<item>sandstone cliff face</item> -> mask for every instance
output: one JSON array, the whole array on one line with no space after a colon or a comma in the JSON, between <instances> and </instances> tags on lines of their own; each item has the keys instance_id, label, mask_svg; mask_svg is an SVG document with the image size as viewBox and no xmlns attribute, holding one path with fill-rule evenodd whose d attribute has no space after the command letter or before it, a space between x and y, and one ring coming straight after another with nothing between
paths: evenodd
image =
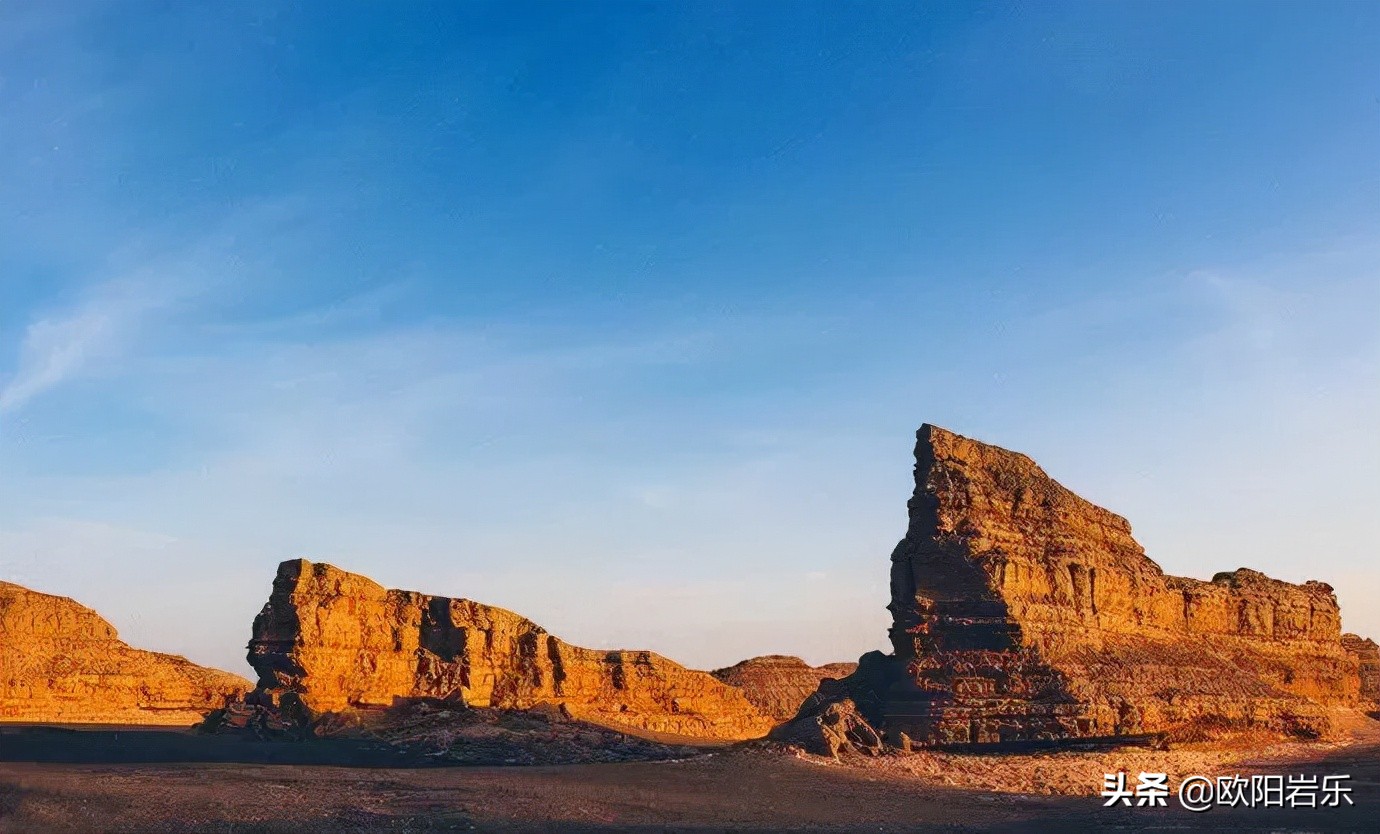
<instances>
[{"instance_id":1,"label":"sandstone cliff face","mask_svg":"<svg viewBox=\"0 0 1380 834\"><path fill-rule=\"evenodd\" d=\"M14 584L0 582L0 721L83 723L190 725L252 687L248 681L232 674L196 665L181 657L139 650L120 641L114 628L95 612L67 598L35 592Z\"/></svg>"},{"instance_id":2,"label":"sandstone cliff face","mask_svg":"<svg viewBox=\"0 0 1380 834\"><path fill-rule=\"evenodd\" d=\"M525 709L544 703L562 705L574 719L697 738L744 739L763 736L773 724L738 691L706 673L691 670L647 651L599 651L568 645L529 620L506 610L471 601L386 589L367 578L326 565L296 560L281 564L269 600L255 621L248 659L259 675L260 698L276 699L289 692L314 715L393 705L412 699L442 699L477 707Z\"/></svg>"},{"instance_id":3,"label":"sandstone cliff face","mask_svg":"<svg viewBox=\"0 0 1380 834\"><path fill-rule=\"evenodd\" d=\"M1359 694L1358 662L1341 646L1339 610L1331 588L1317 581L1294 586L1243 568L1206 581L1168 576L1143 553L1126 520L1075 495L1046 475L1030 458L926 425L918 432L914 493L909 503L909 529L891 557L892 656L864 657L866 667L851 679L859 706L893 733L924 743L974 743L1172 730L1192 726L1256 725L1305 735L1325 729L1325 705L1354 703Z\"/></svg>"},{"instance_id":4,"label":"sandstone cliff face","mask_svg":"<svg viewBox=\"0 0 1380 834\"><path fill-rule=\"evenodd\" d=\"M801 705L818 687L822 680L843 678L854 673L857 663L834 663L814 668L795 656L770 655L748 659L729 667L713 671L712 675L727 684L741 689L753 705L777 722L787 721L796 715Z\"/></svg>"},{"instance_id":5,"label":"sandstone cliff face","mask_svg":"<svg viewBox=\"0 0 1380 834\"><path fill-rule=\"evenodd\" d=\"M1343 634L1342 639L1343 646L1350 656L1358 662L1360 673L1360 698L1374 704L1380 703L1380 647L1372 640L1362 638L1354 634Z\"/></svg>"}]
</instances>

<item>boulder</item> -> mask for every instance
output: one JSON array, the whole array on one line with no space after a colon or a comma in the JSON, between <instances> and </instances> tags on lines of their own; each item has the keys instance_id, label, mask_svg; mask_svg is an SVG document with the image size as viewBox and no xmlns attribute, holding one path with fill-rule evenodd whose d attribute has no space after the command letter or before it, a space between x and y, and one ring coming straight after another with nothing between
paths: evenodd
<instances>
[{"instance_id":1,"label":"boulder","mask_svg":"<svg viewBox=\"0 0 1380 834\"><path fill-rule=\"evenodd\" d=\"M800 747L811 754L840 758L844 755L881 755L886 749L879 733L871 726L851 698L842 696L837 698L822 699L806 708L793 720L774 729L770 735L771 740Z\"/></svg>"}]
</instances>

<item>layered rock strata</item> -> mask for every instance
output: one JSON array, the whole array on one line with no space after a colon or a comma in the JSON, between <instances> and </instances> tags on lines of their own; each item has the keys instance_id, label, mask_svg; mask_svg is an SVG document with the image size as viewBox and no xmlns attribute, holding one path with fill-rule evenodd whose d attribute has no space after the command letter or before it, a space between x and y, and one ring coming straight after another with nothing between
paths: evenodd
<instances>
[{"instance_id":1,"label":"layered rock strata","mask_svg":"<svg viewBox=\"0 0 1380 834\"><path fill-rule=\"evenodd\" d=\"M1255 726L1306 736L1327 729L1327 706L1354 704L1360 693L1359 661L1342 647L1339 610L1331 586L1316 581L1292 585L1244 568L1203 581L1167 575L1145 555L1124 518L1087 502L1050 478L1028 457L926 425L917 435L915 490L909 502L909 527L891 559L892 655L868 655L845 689L871 721L880 724L894 744L903 736L919 744L964 744Z\"/></svg>"},{"instance_id":2,"label":"layered rock strata","mask_svg":"<svg viewBox=\"0 0 1380 834\"><path fill-rule=\"evenodd\" d=\"M181 657L136 649L119 640L116 630L94 611L67 598L36 592L17 585L0 582L0 722L191 725L251 688L250 682L235 675L197 665Z\"/></svg>"},{"instance_id":3,"label":"layered rock strata","mask_svg":"<svg viewBox=\"0 0 1380 834\"><path fill-rule=\"evenodd\" d=\"M823 680L844 678L856 670L858 664L849 662L813 667L798 657L779 655L769 655L752 658L731 666L711 672L716 678L743 691L751 703L774 720L780 722L793 718L806 698L816 691Z\"/></svg>"},{"instance_id":4,"label":"layered rock strata","mask_svg":"<svg viewBox=\"0 0 1380 834\"><path fill-rule=\"evenodd\" d=\"M818 709L811 709L808 714L774 729L770 736L773 740L798 747L816 755L839 758L844 754L880 755L885 752L885 743L877 731L863 716L857 705L847 695L818 704Z\"/></svg>"},{"instance_id":5,"label":"layered rock strata","mask_svg":"<svg viewBox=\"0 0 1380 834\"><path fill-rule=\"evenodd\" d=\"M485 708L526 709L545 704L560 706L575 720L685 737L736 740L763 736L774 723L735 688L648 651L598 651L570 645L514 612L472 601L383 588L372 580L328 565L296 560L280 564L269 601L255 620L248 658L260 679L252 700L260 703L289 704L311 716L434 700Z\"/></svg>"},{"instance_id":6,"label":"layered rock strata","mask_svg":"<svg viewBox=\"0 0 1380 834\"><path fill-rule=\"evenodd\" d=\"M1380 704L1380 649L1374 640L1362 638L1354 634L1344 634L1341 639L1345 650L1357 661L1359 668L1359 686L1361 699L1372 704Z\"/></svg>"}]
</instances>

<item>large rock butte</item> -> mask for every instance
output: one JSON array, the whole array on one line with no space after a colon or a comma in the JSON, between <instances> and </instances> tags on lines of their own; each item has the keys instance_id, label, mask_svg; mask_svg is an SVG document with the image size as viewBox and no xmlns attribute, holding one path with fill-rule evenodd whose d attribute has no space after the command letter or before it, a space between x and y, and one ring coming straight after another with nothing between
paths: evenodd
<instances>
[{"instance_id":1,"label":"large rock butte","mask_svg":"<svg viewBox=\"0 0 1380 834\"><path fill-rule=\"evenodd\" d=\"M15 584L0 582L0 721L78 723L191 725L251 688L250 682L236 675L196 665L182 657L135 649L120 640L115 629L94 611L70 599L32 591Z\"/></svg>"},{"instance_id":2,"label":"large rock butte","mask_svg":"<svg viewBox=\"0 0 1380 834\"><path fill-rule=\"evenodd\" d=\"M822 680L844 678L856 670L858 664L851 662L833 663L814 668L798 657L779 655L768 655L748 659L731 666L711 672L716 678L743 691L752 704L777 722L787 721L794 717L805 700L816 691Z\"/></svg>"},{"instance_id":3,"label":"large rock butte","mask_svg":"<svg viewBox=\"0 0 1380 834\"><path fill-rule=\"evenodd\" d=\"M1361 686L1358 659L1341 642L1339 609L1331 587L1318 581L1290 585L1244 568L1203 581L1167 575L1145 555L1124 518L1086 501L1051 479L1028 457L926 425L917 432L915 490L909 502L909 528L891 558L892 655L865 654L858 672L842 683L825 682L796 720L808 722L829 703L849 696L892 743L965 744L1256 726L1306 736L1328 729L1328 706L1356 704Z\"/></svg>"},{"instance_id":4,"label":"large rock butte","mask_svg":"<svg viewBox=\"0 0 1380 834\"><path fill-rule=\"evenodd\" d=\"M517 613L472 601L387 589L365 577L324 564L295 560L280 564L270 599L255 620L248 658L260 678L251 702L280 706L289 701L312 717L396 706L433 699L478 707L525 709L544 704L561 706L570 717L593 723L693 738L738 740L763 736L774 722L750 704L742 692L703 672L691 670L649 651L596 651L567 644Z\"/></svg>"}]
</instances>

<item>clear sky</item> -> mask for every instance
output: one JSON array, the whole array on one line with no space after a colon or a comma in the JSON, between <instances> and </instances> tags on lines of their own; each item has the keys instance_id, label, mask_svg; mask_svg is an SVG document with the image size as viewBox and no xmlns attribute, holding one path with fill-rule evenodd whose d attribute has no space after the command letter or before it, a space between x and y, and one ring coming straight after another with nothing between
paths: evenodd
<instances>
[{"instance_id":1,"label":"clear sky","mask_svg":"<svg viewBox=\"0 0 1380 834\"><path fill-rule=\"evenodd\" d=\"M1128 517L1149 554L1169 571L1201 577L1242 566L1336 585L1347 628L1380 636L1380 4L1366 3L810 4L82 3L0 3L0 578L77 598L104 613L130 642L246 673L242 647L280 559L303 556L367 574L386 584L512 607L576 644L649 648L702 668L774 651L834 662L883 645L889 552L904 530L915 428L926 421L1030 454L1068 487Z\"/></svg>"}]
</instances>

